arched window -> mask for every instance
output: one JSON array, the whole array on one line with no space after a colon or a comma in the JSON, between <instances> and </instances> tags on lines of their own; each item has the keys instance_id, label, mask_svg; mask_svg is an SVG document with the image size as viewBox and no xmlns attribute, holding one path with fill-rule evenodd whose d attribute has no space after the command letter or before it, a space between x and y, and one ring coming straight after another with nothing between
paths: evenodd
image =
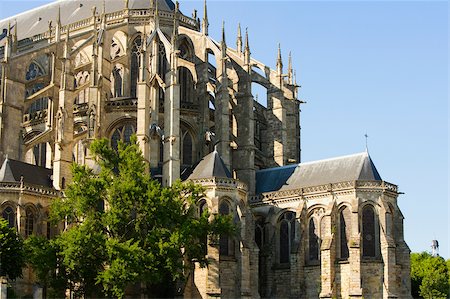
<instances>
[{"instance_id":1,"label":"arched window","mask_svg":"<svg viewBox=\"0 0 450 299\"><path fill-rule=\"evenodd\" d=\"M283 214L280 218L279 223L279 259L280 263L289 263L292 243L295 237L295 212L288 211Z\"/></svg>"},{"instance_id":2,"label":"arched window","mask_svg":"<svg viewBox=\"0 0 450 299\"><path fill-rule=\"evenodd\" d=\"M112 93L113 97L122 97L123 95L123 68L121 65L117 65L113 67L111 79L112 79Z\"/></svg>"},{"instance_id":3,"label":"arched window","mask_svg":"<svg viewBox=\"0 0 450 299\"><path fill-rule=\"evenodd\" d=\"M43 70L39 65L34 62L32 62L29 66L25 76L25 78L28 82L29 81L33 80L39 77L44 75L44 71Z\"/></svg>"},{"instance_id":4,"label":"arched window","mask_svg":"<svg viewBox=\"0 0 450 299\"><path fill-rule=\"evenodd\" d=\"M165 48L163 43L159 41L158 46L159 47L158 54L158 70L157 68L158 75L163 79L161 80L165 80L165 75L167 71L167 66L168 62L167 61Z\"/></svg>"},{"instance_id":5,"label":"arched window","mask_svg":"<svg viewBox=\"0 0 450 299\"><path fill-rule=\"evenodd\" d=\"M377 235L376 223L374 208L368 205L363 208L362 217L362 235L363 239L362 244L363 257L376 257L376 251L377 247L376 245L379 239Z\"/></svg>"},{"instance_id":6,"label":"arched window","mask_svg":"<svg viewBox=\"0 0 450 299\"><path fill-rule=\"evenodd\" d=\"M230 256L234 254L234 244L230 237L226 235L220 235L219 244L219 254L225 256ZM219 214L222 215L229 215L230 213L230 207L227 201L224 200L220 203L219 208Z\"/></svg>"},{"instance_id":7,"label":"arched window","mask_svg":"<svg viewBox=\"0 0 450 299\"><path fill-rule=\"evenodd\" d=\"M318 228L315 220L312 216L309 221L308 231L309 243L309 260L312 261L318 261L319 259L319 245Z\"/></svg>"},{"instance_id":8,"label":"arched window","mask_svg":"<svg viewBox=\"0 0 450 299\"><path fill-rule=\"evenodd\" d=\"M348 241L350 237L350 223L351 213L349 207L345 207L340 211L339 216L339 250L339 258L342 259L348 259L349 255L349 250Z\"/></svg>"},{"instance_id":9,"label":"arched window","mask_svg":"<svg viewBox=\"0 0 450 299\"><path fill-rule=\"evenodd\" d=\"M265 242L264 225L264 219L261 217L260 217L256 220L255 225L255 241L259 249L261 249Z\"/></svg>"},{"instance_id":10,"label":"arched window","mask_svg":"<svg viewBox=\"0 0 450 299\"><path fill-rule=\"evenodd\" d=\"M13 228L15 227L15 215L14 211L11 207L7 206L3 211L2 216L7 222L8 223L8 227Z\"/></svg>"},{"instance_id":11,"label":"arched window","mask_svg":"<svg viewBox=\"0 0 450 299\"><path fill-rule=\"evenodd\" d=\"M27 207L25 211L25 236L27 237L33 234L34 228L34 213L31 207Z\"/></svg>"},{"instance_id":12,"label":"arched window","mask_svg":"<svg viewBox=\"0 0 450 299\"><path fill-rule=\"evenodd\" d=\"M188 130L184 129L182 129L182 165L192 165L193 163L193 146L192 137Z\"/></svg>"},{"instance_id":13,"label":"arched window","mask_svg":"<svg viewBox=\"0 0 450 299\"><path fill-rule=\"evenodd\" d=\"M200 216L201 216L208 211L208 208L207 203L205 199L203 199L199 202L198 207L199 207L198 210ZM203 254L206 255L207 253L207 237L209 237L205 234L206 235L202 236L201 241L203 248Z\"/></svg>"},{"instance_id":14,"label":"arched window","mask_svg":"<svg viewBox=\"0 0 450 299\"><path fill-rule=\"evenodd\" d=\"M131 136L136 133L136 127L135 125L130 123L126 123L116 128L113 133L111 137L111 146L115 149L117 150L119 141L121 141L125 143L129 143L130 141Z\"/></svg>"},{"instance_id":15,"label":"arched window","mask_svg":"<svg viewBox=\"0 0 450 299\"><path fill-rule=\"evenodd\" d=\"M85 88L84 89L78 92L78 94L76 98L75 99L75 104L80 104L87 103L89 99L89 89L85 86L84 85L90 81L90 76L89 72L85 71L81 72L78 72L76 76L75 77L75 88L77 89L81 87Z\"/></svg>"},{"instance_id":16,"label":"arched window","mask_svg":"<svg viewBox=\"0 0 450 299\"><path fill-rule=\"evenodd\" d=\"M141 52L142 44L141 36L137 36L134 40L132 44L131 53L131 67L130 71L131 77L130 79L131 83L131 89L130 93L131 97L137 97L137 88L138 76L140 64L140 56Z\"/></svg>"},{"instance_id":17,"label":"arched window","mask_svg":"<svg viewBox=\"0 0 450 299\"><path fill-rule=\"evenodd\" d=\"M47 145L46 143L39 143L41 144L36 144L33 148L33 153L34 157L35 165L45 167L46 165Z\"/></svg>"},{"instance_id":18,"label":"arched window","mask_svg":"<svg viewBox=\"0 0 450 299\"><path fill-rule=\"evenodd\" d=\"M181 103L188 103L192 104L194 102L193 87L194 86L193 79L191 72L186 68L182 66L179 70L179 78L180 86L181 100L180 98Z\"/></svg>"}]
</instances>

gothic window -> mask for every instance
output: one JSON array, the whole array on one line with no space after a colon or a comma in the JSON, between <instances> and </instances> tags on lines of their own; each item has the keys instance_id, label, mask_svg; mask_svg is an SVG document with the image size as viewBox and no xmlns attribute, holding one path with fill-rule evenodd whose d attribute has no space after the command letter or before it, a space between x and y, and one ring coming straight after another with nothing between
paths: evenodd
<instances>
[{"instance_id":1,"label":"gothic window","mask_svg":"<svg viewBox=\"0 0 450 299\"><path fill-rule=\"evenodd\" d=\"M75 104L80 104L87 103L89 98L89 89L83 86L90 81L90 76L89 72L85 71L83 72L79 72L75 77L75 88L77 89L81 87L84 87L84 89L80 91L75 99Z\"/></svg>"},{"instance_id":2,"label":"gothic window","mask_svg":"<svg viewBox=\"0 0 450 299\"><path fill-rule=\"evenodd\" d=\"M367 205L363 208L362 215L362 245L363 257L376 257L376 246L379 239L377 235L376 222L375 212L372 206Z\"/></svg>"},{"instance_id":3,"label":"gothic window","mask_svg":"<svg viewBox=\"0 0 450 299\"><path fill-rule=\"evenodd\" d=\"M158 47L159 47L158 56L158 71L157 69L158 75L163 79L161 80L165 80L165 75L167 71L167 61L165 48L163 43L161 42L159 42Z\"/></svg>"},{"instance_id":4,"label":"gothic window","mask_svg":"<svg viewBox=\"0 0 450 299\"><path fill-rule=\"evenodd\" d=\"M344 259L344 260L348 259L349 255L349 250L348 243L350 235L350 223L351 213L349 207L345 207L340 211L339 216L339 237L340 259Z\"/></svg>"},{"instance_id":5,"label":"gothic window","mask_svg":"<svg viewBox=\"0 0 450 299\"><path fill-rule=\"evenodd\" d=\"M25 213L25 236L27 237L33 234L34 228L34 216L35 218L33 211L31 207L27 207Z\"/></svg>"},{"instance_id":6,"label":"gothic window","mask_svg":"<svg viewBox=\"0 0 450 299\"><path fill-rule=\"evenodd\" d=\"M122 97L123 95L123 72L124 74L123 68L121 65L117 65L113 67L111 79L112 79L112 91L113 97Z\"/></svg>"},{"instance_id":7,"label":"gothic window","mask_svg":"<svg viewBox=\"0 0 450 299\"><path fill-rule=\"evenodd\" d=\"M45 117L47 116L48 103L48 99L49 98L45 97L44 98L40 98L32 102L28 109L26 111L23 117L23 121L25 122L35 120L41 120Z\"/></svg>"},{"instance_id":8,"label":"gothic window","mask_svg":"<svg viewBox=\"0 0 450 299\"><path fill-rule=\"evenodd\" d=\"M198 208L199 206L199 214L200 216L204 214L204 213L208 211L208 208L207 203L205 199L202 199L199 203ZM203 248L203 254L206 255L207 253L207 235L206 233L203 237L202 235L201 241Z\"/></svg>"},{"instance_id":9,"label":"gothic window","mask_svg":"<svg viewBox=\"0 0 450 299\"><path fill-rule=\"evenodd\" d=\"M135 134L136 130L136 126L135 125L130 123L125 123L127 124L122 125L115 129L111 137L111 146L115 149L117 150L119 141L121 141L125 143L129 143L132 134Z\"/></svg>"},{"instance_id":10,"label":"gothic window","mask_svg":"<svg viewBox=\"0 0 450 299\"><path fill-rule=\"evenodd\" d=\"M35 165L45 167L46 165L47 143L39 143L41 144L36 144L33 148L33 153L34 157Z\"/></svg>"},{"instance_id":11,"label":"gothic window","mask_svg":"<svg viewBox=\"0 0 450 299\"><path fill-rule=\"evenodd\" d=\"M392 206L389 203L388 205L388 210L386 213L386 230L389 236L394 238L395 232L394 213Z\"/></svg>"},{"instance_id":12,"label":"gothic window","mask_svg":"<svg viewBox=\"0 0 450 299\"><path fill-rule=\"evenodd\" d=\"M141 52L142 44L141 36L137 36L134 40L132 44L131 53L131 67L130 71L131 77L130 79L131 83L131 97L136 97L137 95L137 86L138 78L140 63L140 56Z\"/></svg>"},{"instance_id":13,"label":"gothic window","mask_svg":"<svg viewBox=\"0 0 450 299\"><path fill-rule=\"evenodd\" d=\"M192 165L193 163L193 146L192 137L188 130L182 129L182 165Z\"/></svg>"},{"instance_id":14,"label":"gothic window","mask_svg":"<svg viewBox=\"0 0 450 299\"><path fill-rule=\"evenodd\" d=\"M264 229L264 221L262 217L260 217L256 220L255 225L255 242L257 245L260 250L264 244L265 240Z\"/></svg>"},{"instance_id":15,"label":"gothic window","mask_svg":"<svg viewBox=\"0 0 450 299\"><path fill-rule=\"evenodd\" d=\"M33 62L29 65L25 78L28 82L44 75L44 71L43 70L37 63Z\"/></svg>"},{"instance_id":16,"label":"gothic window","mask_svg":"<svg viewBox=\"0 0 450 299\"><path fill-rule=\"evenodd\" d=\"M292 245L295 235L295 213L290 211L283 213L280 219L279 224L279 263L284 264L289 263L289 259Z\"/></svg>"},{"instance_id":17,"label":"gothic window","mask_svg":"<svg viewBox=\"0 0 450 299\"><path fill-rule=\"evenodd\" d=\"M12 208L8 206L3 211L2 216L7 222L8 223L8 227L13 228L14 228L15 224L15 214Z\"/></svg>"},{"instance_id":18,"label":"gothic window","mask_svg":"<svg viewBox=\"0 0 450 299\"><path fill-rule=\"evenodd\" d=\"M234 244L230 237L226 235L220 235L219 242L219 254L225 256L232 256L234 253ZM219 208L219 214L222 215L229 215L230 213L230 207L227 201L224 200L220 203Z\"/></svg>"},{"instance_id":19,"label":"gothic window","mask_svg":"<svg viewBox=\"0 0 450 299\"><path fill-rule=\"evenodd\" d=\"M315 220L312 216L309 221L308 231L309 247L309 260L312 261L318 261L319 259L319 245L318 228Z\"/></svg>"},{"instance_id":20,"label":"gothic window","mask_svg":"<svg viewBox=\"0 0 450 299\"><path fill-rule=\"evenodd\" d=\"M111 49L110 53L111 59L114 59L123 55L123 49L119 41L116 40L116 38L113 38L111 42Z\"/></svg>"},{"instance_id":21,"label":"gothic window","mask_svg":"<svg viewBox=\"0 0 450 299\"><path fill-rule=\"evenodd\" d=\"M184 103L193 103L193 88L194 84L193 82L193 78L190 71L186 68L182 66L179 70L179 77L181 96L181 102Z\"/></svg>"}]
</instances>

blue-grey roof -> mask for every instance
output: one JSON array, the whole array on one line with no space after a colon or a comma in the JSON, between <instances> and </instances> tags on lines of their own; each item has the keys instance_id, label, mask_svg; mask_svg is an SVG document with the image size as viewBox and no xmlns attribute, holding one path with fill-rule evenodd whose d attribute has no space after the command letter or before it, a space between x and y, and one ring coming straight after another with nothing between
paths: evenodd
<instances>
[{"instance_id":1,"label":"blue-grey roof","mask_svg":"<svg viewBox=\"0 0 450 299\"><path fill-rule=\"evenodd\" d=\"M204 157L195 168L192 173L187 179L198 179L214 177L229 178L233 178L230 172L224 163L217 151L213 151Z\"/></svg>"},{"instance_id":2,"label":"blue-grey roof","mask_svg":"<svg viewBox=\"0 0 450 299\"><path fill-rule=\"evenodd\" d=\"M19 14L0 21L0 36L3 29L7 29L9 23L13 26L17 20L17 34L19 40L43 33L48 31L48 22L52 20L53 26L56 25L58 10L60 7L61 19L62 25L66 25L88 18L92 16L92 9L95 5L98 13L101 13L105 2L105 9L107 13L118 11L123 9L125 5L125 0L59 0L48 4ZM148 9L150 6L150 0L129 0L129 9ZM158 9L164 11L173 11L175 7L174 3L170 0L158 0ZM0 45L5 41L3 40Z\"/></svg>"},{"instance_id":3,"label":"blue-grey roof","mask_svg":"<svg viewBox=\"0 0 450 299\"><path fill-rule=\"evenodd\" d=\"M292 174L298 165L296 164L280 167L265 169L256 171L256 193L259 194L265 192L275 191L280 189L284 185L287 180Z\"/></svg>"},{"instance_id":4,"label":"blue-grey roof","mask_svg":"<svg viewBox=\"0 0 450 299\"><path fill-rule=\"evenodd\" d=\"M0 182L20 182L23 176L23 182L29 184L38 185L51 188L52 186L52 182L51 178L53 171L50 169L7 158L5 159L1 168L0 169Z\"/></svg>"},{"instance_id":5,"label":"blue-grey roof","mask_svg":"<svg viewBox=\"0 0 450 299\"><path fill-rule=\"evenodd\" d=\"M347 181L366 180L373 180L377 181L382 180L375 166L367 152L317 161L308 162L299 164L262 170L256 172L256 193L267 192L281 190L297 189L307 187Z\"/></svg>"}]
</instances>

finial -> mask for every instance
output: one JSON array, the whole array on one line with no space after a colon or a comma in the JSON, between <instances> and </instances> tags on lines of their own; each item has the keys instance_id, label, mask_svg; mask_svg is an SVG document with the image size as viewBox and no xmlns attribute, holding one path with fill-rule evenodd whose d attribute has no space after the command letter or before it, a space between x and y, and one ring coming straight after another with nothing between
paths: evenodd
<instances>
[{"instance_id":1,"label":"finial","mask_svg":"<svg viewBox=\"0 0 450 299\"><path fill-rule=\"evenodd\" d=\"M288 80L289 84L293 85L293 76L292 71L293 73L292 66L292 59L291 52L289 52L288 63Z\"/></svg>"},{"instance_id":2,"label":"finial","mask_svg":"<svg viewBox=\"0 0 450 299\"><path fill-rule=\"evenodd\" d=\"M223 19L222 24L222 40L221 42L225 45L226 45L225 34L225 22Z\"/></svg>"},{"instance_id":3,"label":"finial","mask_svg":"<svg viewBox=\"0 0 450 299\"><path fill-rule=\"evenodd\" d=\"M150 0L150 7L149 5L150 10L154 8L154 0Z\"/></svg>"},{"instance_id":4,"label":"finial","mask_svg":"<svg viewBox=\"0 0 450 299\"><path fill-rule=\"evenodd\" d=\"M366 149L366 153L368 153L368 137L369 137L367 133L363 136L365 136Z\"/></svg>"},{"instance_id":5,"label":"finial","mask_svg":"<svg viewBox=\"0 0 450 299\"><path fill-rule=\"evenodd\" d=\"M178 24L176 14L176 12L173 16L173 27L172 38L171 42L174 50L176 50L178 47L176 43L177 43L178 31Z\"/></svg>"},{"instance_id":6,"label":"finial","mask_svg":"<svg viewBox=\"0 0 450 299\"><path fill-rule=\"evenodd\" d=\"M202 27L202 32L204 35L208 35L208 26L209 26L207 14L207 5L206 0L204 0L204 13Z\"/></svg>"},{"instance_id":7,"label":"finial","mask_svg":"<svg viewBox=\"0 0 450 299\"><path fill-rule=\"evenodd\" d=\"M124 0L124 8L127 9L129 8L129 0Z\"/></svg>"},{"instance_id":8,"label":"finial","mask_svg":"<svg viewBox=\"0 0 450 299\"><path fill-rule=\"evenodd\" d=\"M283 66L281 54L281 46L279 42L278 46L277 61L277 63L276 64L278 73L281 75L282 74L282 70Z\"/></svg>"},{"instance_id":9,"label":"finial","mask_svg":"<svg viewBox=\"0 0 450 299\"><path fill-rule=\"evenodd\" d=\"M57 26L59 26L60 28L61 24L61 8L59 4L58 8L57 19Z\"/></svg>"},{"instance_id":10,"label":"finial","mask_svg":"<svg viewBox=\"0 0 450 299\"><path fill-rule=\"evenodd\" d=\"M158 5L158 1L155 1L155 9L154 16L155 24L155 28L159 28L159 14Z\"/></svg>"},{"instance_id":11,"label":"finial","mask_svg":"<svg viewBox=\"0 0 450 299\"><path fill-rule=\"evenodd\" d=\"M93 6L92 9L92 16L95 17L97 8L95 7L97 6Z\"/></svg>"},{"instance_id":12,"label":"finial","mask_svg":"<svg viewBox=\"0 0 450 299\"><path fill-rule=\"evenodd\" d=\"M106 14L106 5L105 0L103 0L102 5L102 13L103 15Z\"/></svg>"},{"instance_id":13,"label":"finial","mask_svg":"<svg viewBox=\"0 0 450 299\"><path fill-rule=\"evenodd\" d=\"M242 53L242 40L241 27L239 22L238 24L237 39L236 44L238 53Z\"/></svg>"},{"instance_id":14,"label":"finial","mask_svg":"<svg viewBox=\"0 0 450 299\"><path fill-rule=\"evenodd\" d=\"M176 1L175 6L175 12L178 13L179 11L179 9L180 5L178 1Z\"/></svg>"},{"instance_id":15,"label":"finial","mask_svg":"<svg viewBox=\"0 0 450 299\"><path fill-rule=\"evenodd\" d=\"M248 32L248 28L246 28L245 39L245 46L244 50L247 52L248 50L248 52L250 51L249 42Z\"/></svg>"}]
</instances>

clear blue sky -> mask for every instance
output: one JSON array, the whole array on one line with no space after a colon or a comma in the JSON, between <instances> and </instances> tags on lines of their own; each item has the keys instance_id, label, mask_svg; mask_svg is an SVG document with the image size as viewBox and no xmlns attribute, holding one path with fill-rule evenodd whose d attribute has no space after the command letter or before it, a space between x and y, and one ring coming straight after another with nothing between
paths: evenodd
<instances>
[{"instance_id":1,"label":"clear blue sky","mask_svg":"<svg viewBox=\"0 0 450 299\"><path fill-rule=\"evenodd\" d=\"M369 152L383 179L397 185L404 194L399 196L399 205L405 218L405 238L413 252L430 250L431 239L439 239L441 255L450 259L449 234L449 178L448 174L449 164L448 48L449 42L447 1L217 1L208 0L208 11L211 36L219 41L222 21L224 19L228 46L234 47L238 21L249 30L251 54L254 58L274 68L275 64L278 42L281 46L286 69L288 52L292 50L293 62L301 88L300 97L307 102L302 108L301 120L302 130L302 161L308 161L361 152L365 149L365 132L369 135ZM51 1L10 1L0 0L0 19L7 17ZM201 19L203 1L180 1L181 12L189 16L195 7Z\"/></svg>"}]
</instances>

